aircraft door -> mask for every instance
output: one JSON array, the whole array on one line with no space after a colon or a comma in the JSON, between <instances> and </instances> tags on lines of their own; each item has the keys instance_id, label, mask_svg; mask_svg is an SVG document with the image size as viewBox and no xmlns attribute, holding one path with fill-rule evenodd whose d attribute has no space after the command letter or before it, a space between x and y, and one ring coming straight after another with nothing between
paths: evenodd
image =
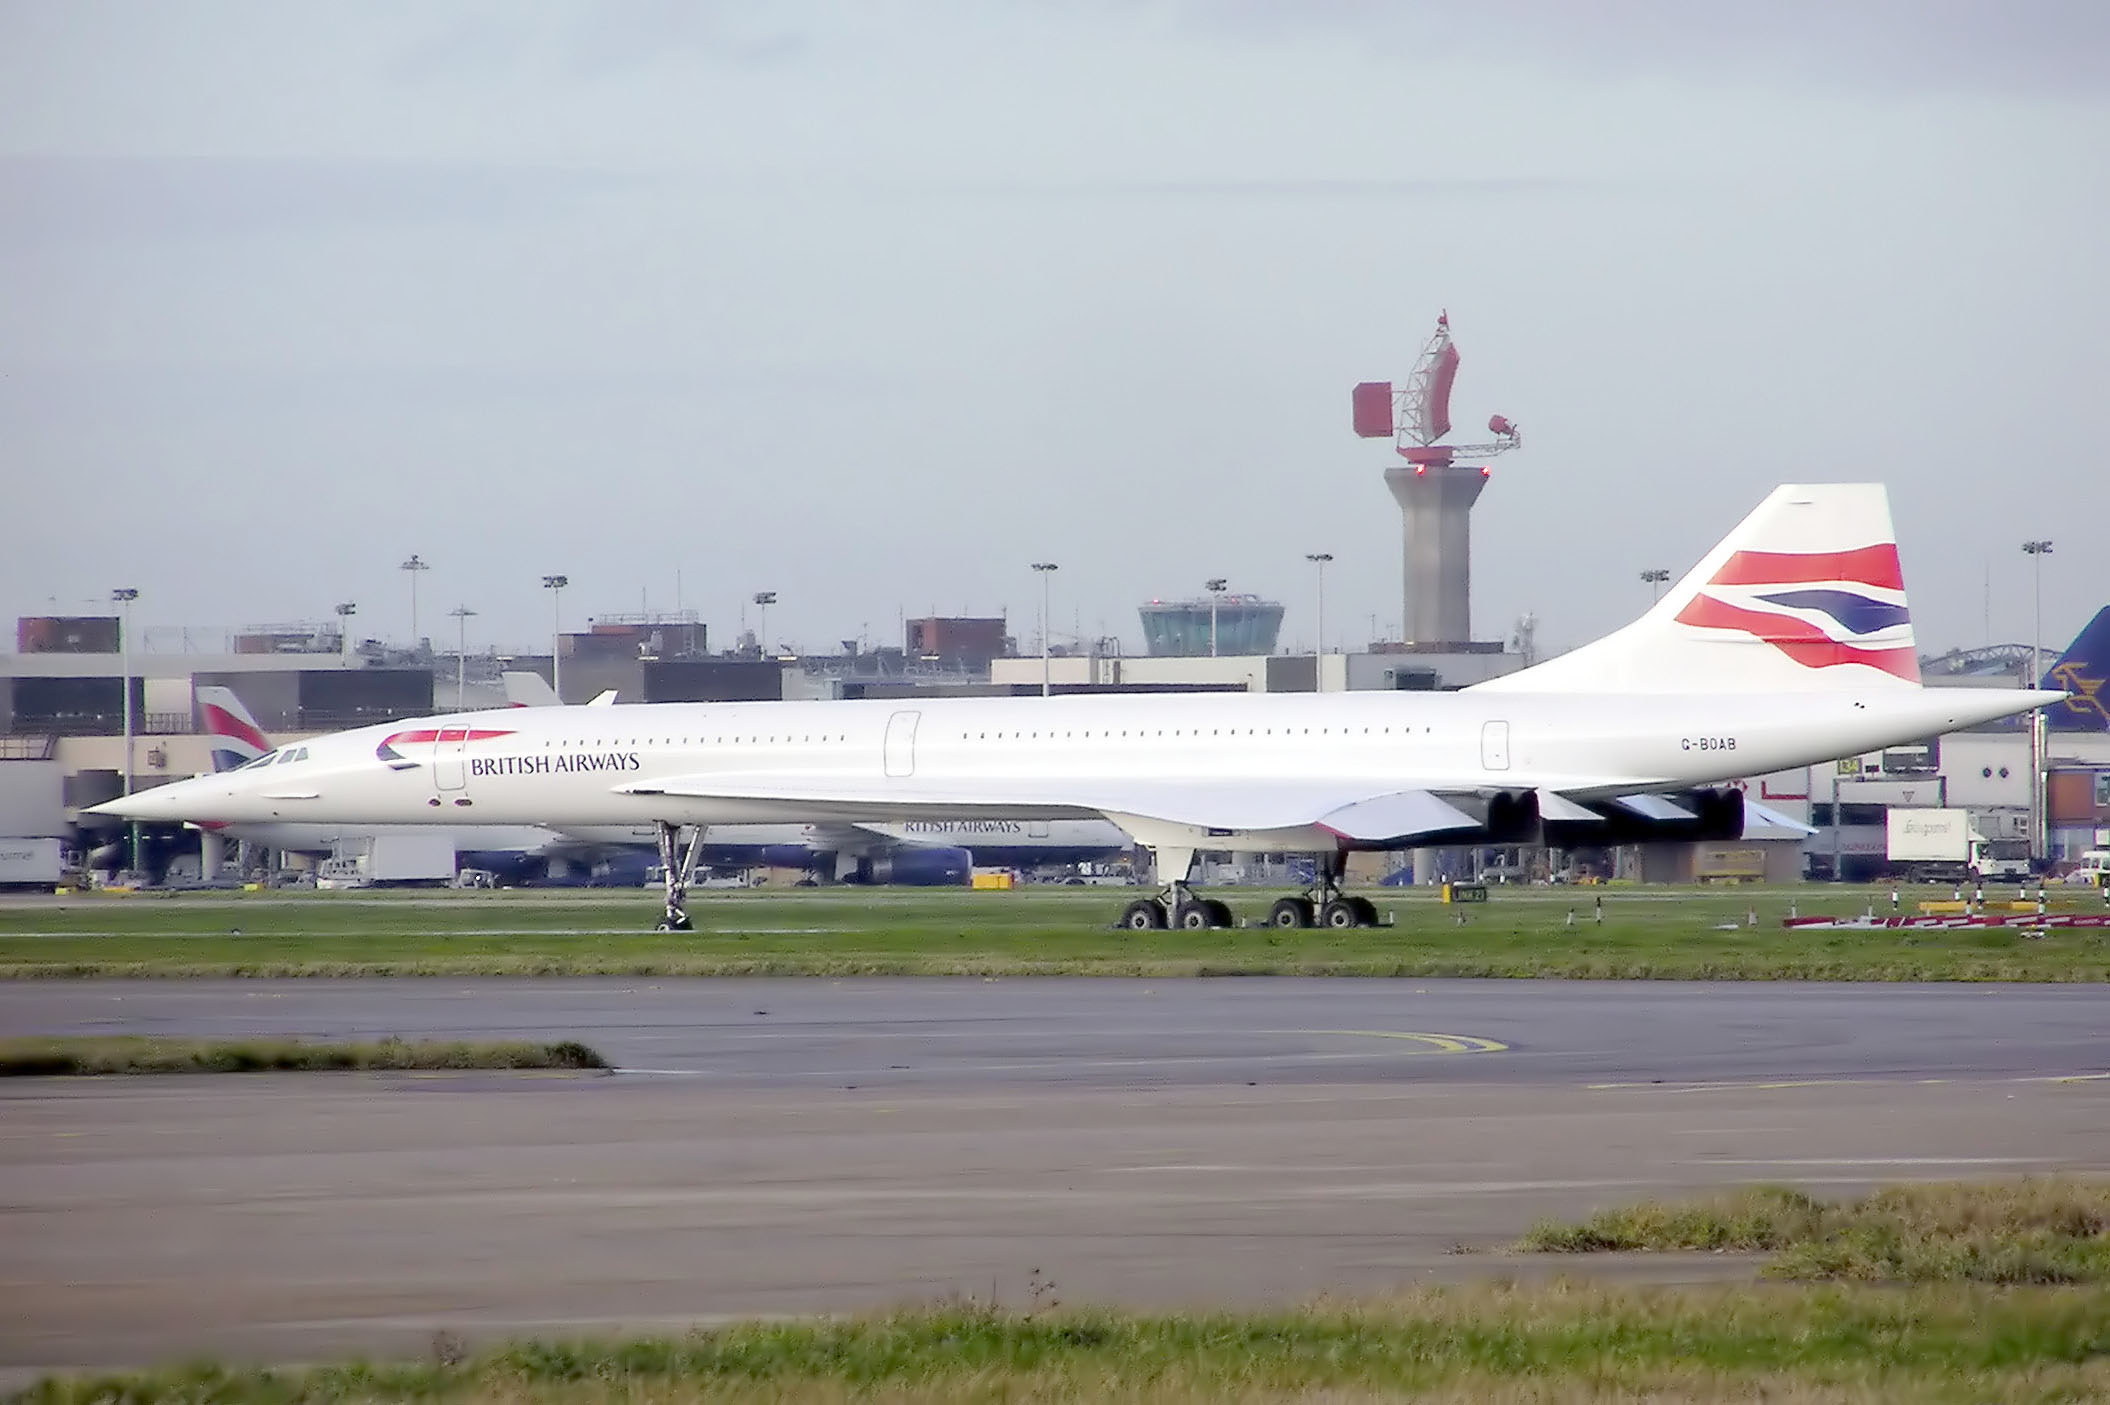
<instances>
[{"instance_id":1,"label":"aircraft door","mask_svg":"<svg viewBox=\"0 0 2110 1405\"><path fill-rule=\"evenodd\" d=\"M883 752L884 774L889 777L908 777L914 774L914 742L920 715L919 711L899 711L890 715L885 735Z\"/></svg>"},{"instance_id":2,"label":"aircraft door","mask_svg":"<svg viewBox=\"0 0 2110 1405\"><path fill-rule=\"evenodd\" d=\"M468 734L466 728L447 728L439 731L434 744L433 772L435 788L443 792L456 792L466 788L466 743Z\"/></svg>"},{"instance_id":3,"label":"aircraft door","mask_svg":"<svg viewBox=\"0 0 2110 1405\"><path fill-rule=\"evenodd\" d=\"M1027 834L1030 839L1047 839L1051 837L1050 821L1042 820L1029 820L1027 826Z\"/></svg>"},{"instance_id":4,"label":"aircraft door","mask_svg":"<svg viewBox=\"0 0 2110 1405\"><path fill-rule=\"evenodd\" d=\"M1483 723L1481 742L1482 765L1485 770L1507 770L1510 766L1510 749L1509 724L1506 720L1494 720Z\"/></svg>"}]
</instances>

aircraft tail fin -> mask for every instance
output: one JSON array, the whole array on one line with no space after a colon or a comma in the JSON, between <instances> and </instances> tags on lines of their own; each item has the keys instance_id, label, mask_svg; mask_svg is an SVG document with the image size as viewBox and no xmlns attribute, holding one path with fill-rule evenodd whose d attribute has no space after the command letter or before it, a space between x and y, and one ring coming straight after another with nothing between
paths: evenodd
<instances>
[{"instance_id":1,"label":"aircraft tail fin","mask_svg":"<svg viewBox=\"0 0 2110 1405\"><path fill-rule=\"evenodd\" d=\"M557 706L560 700L549 682L539 674L526 671L508 671L501 674L507 703L513 707Z\"/></svg>"},{"instance_id":2,"label":"aircraft tail fin","mask_svg":"<svg viewBox=\"0 0 2110 1405\"><path fill-rule=\"evenodd\" d=\"M1919 686L1917 654L1886 491L1881 484L1823 484L1779 486L1641 618L1602 639L1530 669L1478 685L1491 691L1818 692Z\"/></svg>"},{"instance_id":3,"label":"aircraft tail fin","mask_svg":"<svg viewBox=\"0 0 2110 1405\"><path fill-rule=\"evenodd\" d=\"M209 736L213 768L216 773L235 769L269 752L273 745L251 713L230 688L202 685L195 690L195 701L203 731Z\"/></svg>"},{"instance_id":4,"label":"aircraft tail fin","mask_svg":"<svg viewBox=\"0 0 2110 1405\"><path fill-rule=\"evenodd\" d=\"M2105 692L2105 681L2110 678L2110 605L2101 609L2039 681L2044 689L2064 690L2069 696L2045 710L2048 728L2062 731L2110 731L2110 695Z\"/></svg>"},{"instance_id":5,"label":"aircraft tail fin","mask_svg":"<svg viewBox=\"0 0 2110 1405\"><path fill-rule=\"evenodd\" d=\"M561 706L561 700L551 684L539 674L528 671L506 671L501 676L508 705L515 708L528 707ZM609 706L617 700L618 690L610 689L602 692L589 701L587 706Z\"/></svg>"}]
</instances>

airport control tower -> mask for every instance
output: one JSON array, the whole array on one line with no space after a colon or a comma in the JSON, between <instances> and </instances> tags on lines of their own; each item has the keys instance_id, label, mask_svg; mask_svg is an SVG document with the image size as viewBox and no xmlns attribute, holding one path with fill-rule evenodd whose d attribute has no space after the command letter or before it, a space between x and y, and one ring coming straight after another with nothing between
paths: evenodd
<instances>
[{"instance_id":1,"label":"airport control tower","mask_svg":"<svg viewBox=\"0 0 2110 1405\"><path fill-rule=\"evenodd\" d=\"M1367 382L1354 387L1354 428L1361 438L1391 438L1404 462L1387 469L1385 479L1402 512L1404 549L1403 624L1405 641L1423 649L1461 646L1470 643L1470 513L1491 473L1483 460L1521 446L1519 429L1500 414L1487 423L1495 441L1467 446L1438 443L1450 430L1449 399L1460 360L1444 313L1404 388L1396 391L1390 382Z\"/></svg>"}]
</instances>

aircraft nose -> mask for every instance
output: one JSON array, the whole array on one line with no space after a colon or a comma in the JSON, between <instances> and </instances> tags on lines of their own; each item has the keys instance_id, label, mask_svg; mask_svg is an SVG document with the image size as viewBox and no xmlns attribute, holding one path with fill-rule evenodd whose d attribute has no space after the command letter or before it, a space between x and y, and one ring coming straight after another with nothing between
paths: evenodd
<instances>
[{"instance_id":1,"label":"aircraft nose","mask_svg":"<svg viewBox=\"0 0 2110 1405\"><path fill-rule=\"evenodd\" d=\"M202 807L202 802L221 793L220 788L202 778L154 787L87 808L83 814L133 821L190 821L214 818Z\"/></svg>"}]
</instances>

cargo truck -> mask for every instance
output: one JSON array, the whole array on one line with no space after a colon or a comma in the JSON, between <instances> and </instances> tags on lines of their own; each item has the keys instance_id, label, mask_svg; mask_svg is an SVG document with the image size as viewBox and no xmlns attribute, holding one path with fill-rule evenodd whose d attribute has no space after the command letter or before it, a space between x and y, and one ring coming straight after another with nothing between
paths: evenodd
<instances>
[{"instance_id":1,"label":"cargo truck","mask_svg":"<svg viewBox=\"0 0 2110 1405\"><path fill-rule=\"evenodd\" d=\"M1886 815L1886 854L1893 876L1910 881L1938 883L2019 882L2029 878L2030 866L2026 840L1990 840L1980 833L1965 810L1944 808L1890 808Z\"/></svg>"}]
</instances>

